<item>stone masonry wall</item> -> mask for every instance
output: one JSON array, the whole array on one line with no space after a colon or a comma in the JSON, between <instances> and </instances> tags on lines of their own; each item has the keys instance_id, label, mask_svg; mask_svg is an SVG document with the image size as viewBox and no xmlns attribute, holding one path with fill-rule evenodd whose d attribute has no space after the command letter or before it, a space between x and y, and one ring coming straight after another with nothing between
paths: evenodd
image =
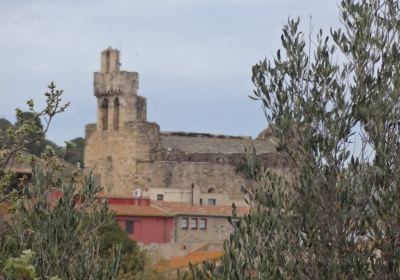
<instances>
[{"instance_id":1,"label":"stone masonry wall","mask_svg":"<svg viewBox=\"0 0 400 280\"><path fill-rule=\"evenodd\" d=\"M136 164L137 160L151 160L151 157L156 154L158 141L159 128L157 124L145 122L131 122L125 124L125 128L118 130L111 130L101 131L94 129L92 125L87 126L85 150L85 166L93 170L94 174L102 186L107 187L112 187L111 194L116 195L131 195L133 190L138 184L136 180L137 175Z\"/></svg>"},{"instance_id":2,"label":"stone masonry wall","mask_svg":"<svg viewBox=\"0 0 400 280\"><path fill-rule=\"evenodd\" d=\"M182 243L215 242L221 242L228 238L230 234L234 232L234 228L228 221L228 217L206 217L206 230L199 229L199 219L204 217L188 216L180 216L176 218L176 234L175 238L176 242ZM197 222L198 224L197 229L191 229L191 223L190 225L191 218L197 218ZM188 218L188 229L182 229L181 224L183 218Z\"/></svg>"},{"instance_id":3,"label":"stone masonry wall","mask_svg":"<svg viewBox=\"0 0 400 280\"><path fill-rule=\"evenodd\" d=\"M190 189L192 184L197 187L203 192L207 192L210 188L214 188L218 192L240 193L240 187L247 184L246 180L241 174L236 171L236 167L228 164L205 162L189 162L167 161L141 161L137 163L137 176L136 181L139 187L144 189L153 187L162 188L171 188Z\"/></svg>"}]
</instances>

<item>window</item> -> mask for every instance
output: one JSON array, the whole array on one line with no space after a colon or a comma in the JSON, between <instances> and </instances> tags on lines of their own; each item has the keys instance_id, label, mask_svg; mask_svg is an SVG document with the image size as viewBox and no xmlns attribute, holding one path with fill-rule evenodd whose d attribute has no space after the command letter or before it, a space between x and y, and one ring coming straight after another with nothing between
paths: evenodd
<instances>
[{"instance_id":1,"label":"window","mask_svg":"<svg viewBox=\"0 0 400 280\"><path fill-rule=\"evenodd\" d=\"M191 229L197 229L197 218L191 218Z\"/></svg>"},{"instance_id":2,"label":"window","mask_svg":"<svg viewBox=\"0 0 400 280\"><path fill-rule=\"evenodd\" d=\"M157 194L157 200L161 201L164 200L164 195L162 194Z\"/></svg>"},{"instance_id":3,"label":"window","mask_svg":"<svg viewBox=\"0 0 400 280\"><path fill-rule=\"evenodd\" d=\"M109 173L111 173L113 168L112 159L112 157L108 156L106 159L106 164L105 169L106 167L106 172ZM111 174L107 174L109 175Z\"/></svg>"},{"instance_id":4,"label":"window","mask_svg":"<svg viewBox=\"0 0 400 280\"><path fill-rule=\"evenodd\" d=\"M107 130L108 128L108 99L104 99L101 105L101 116L102 126L102 130Z\"/></svg>"},{"instance_id":5,"label":"window","mask_svg":"<svg viewBox=\"0 0 400 280\"><path fill-rule=\"evenodd\" d=\"M125 229L126 233L131 234L135 233L134 232L134 222L132 220L128 220L126 221L125 222Z\"/></svg>"},{"instance_id":6,"label":"window","mask_svg":"<svg viewBox=\"0 0 400 280\"><path fill-rule=\"evenodd\" d=\"M216 205L216 199L208 199L208 205Z\"/></svg>"},{"instance_id":7,"label":"window","mask_svg":"<svg viewBox=\"0 0 400 280\"><path fill-rule=\"evenodd\" d=\"M203 205L203 199L200 199L199 204L202 205Z\"/></svg>"},{"instance_id":8,"label":"window","mask_svg":"<svg viewBox=\"0 0 400 280\"><path fill-rule=\"evenodd\" d=\"M106 159L105 164L104 181L103 183L108 186L111 186L112 184L113 166L112 157L108 156Z\"/></svg>"},{"instance_id":9,"label":"window","mask_svg":"<svg viewBox=\"0 0 400 280\"><path fill-rule=\"evenodd\" d=\"M113 111L114 109L113 124L113 128L114 130L118 130L119 128L119 114L120 106L119 99L117 98L115 98L114 102L114 106Z\"/></svg>"},{"instance_id":10,"label":"window","mask_svg":"<svg viewBox=\"0 0 400 280\"><path fill-rule=\"evenodd\" d=\"M209 188L207 192L210 193L216 193L216 189L214 187L210 187L212 188Z\"/></svg>"},{"instance_id":11,"label":"window","mask_svg":"<svg viewBox=\"0 0 400 280\"><path fill-rule=\"evenodd\" d=\"M207 224L207 219L205 218L200 218L199 221L199 229L202 230L206 230Z\"/></svg>"},{"instance_id":12,"label":"window","mask_svg":"<svg viewBox=\"0 0 400 280\"><path fill-rule=\"evenodd\" d=\"M184 229L188 229L188 218L182 218L181 221L181 228Z\"/></svg>"}]
</instances>

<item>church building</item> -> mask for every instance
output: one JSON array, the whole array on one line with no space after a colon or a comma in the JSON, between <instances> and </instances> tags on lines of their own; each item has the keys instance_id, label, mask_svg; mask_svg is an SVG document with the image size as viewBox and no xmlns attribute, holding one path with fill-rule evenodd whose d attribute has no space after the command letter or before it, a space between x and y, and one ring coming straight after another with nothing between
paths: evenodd
<instances>
[{"instance_id":1,"label":"church building","mask_svg":"<svg viewBox=\"0 0 400 280\"><path fill-rule=\"evenodd\" d=\"M162 132L158 124L147 120L147 106L145 97L138 95L139 83L139 73L120 70L120 55L117 49L108 48L101 53L101 67L100 72L94 72L94 94L97 100L97 123L86 125L85 136L85 167L91 169L98 182L106 188L110 188L110 195L119 196L140 196L145 195L151 197L155 200L184 201L194 204L208 204L227 205L236 199L243 199L239 188L248 183L245 174L240 171L240 166L244 164L244 155L245 147L254 145L258 155L272 169L277 163L274 154L274 146L271 140L263 134L253 140L249 137L218 135L203 133L179 132ZM175 111L180 108L170 108Z\"/></svg>"}]
</instances>

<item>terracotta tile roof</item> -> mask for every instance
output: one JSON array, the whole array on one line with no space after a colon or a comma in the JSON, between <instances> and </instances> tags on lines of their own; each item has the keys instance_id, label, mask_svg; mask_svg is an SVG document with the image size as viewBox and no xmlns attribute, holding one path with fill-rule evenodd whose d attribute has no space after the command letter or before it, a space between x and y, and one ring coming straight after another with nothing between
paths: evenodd
<instances>
[{"instance_id":1,"label":"terracotta tile roof","mask_svg":"<svg viewBox=\"0 0 400 280\"><path fill-rule=\"evenodd\" d=\"M156 207L151 206L136 206L132 205L114 204L109 204L109 207L110 211L114 212L119 216L139 216L146 217L144 216L151 217L172 217L173 215L167 211Z\"/></svg>"},{"instance_id":2,"label":"terracotta tile roof","mask_svg":"<svg viewBox=\"0 0 400 280\"><path fill-rule=\"evenodd\" d=\"M232 206L221 206L217 205L213 206L205 205L191 205L190 203L184 202L152 201L144 198L142 199L137 199L129 197L102 196L103 200L105 198L109 199L109 209L114 212L119 216L151 216L171 217L179 215L205 216L226 217L232 216ZM247 213L249 213L250 207L237 206L237 214L239 217L243 216ZM144 204L145 200L149 201L148 205ZM139 200L143 200L143 204L138 203Z\"/></svg>"},{"instance_id":3,"label":"terracotta tile roof","mask_svg":"<svg viewBox=\"0 0 400 280\"><path fill-rule=\"evenodd\" d=\"M174 215L185 215L208 216L212 216L227 217L232 216L232 206L222 206L214 205L216 206L200 205L191 205L190 203L180 202L155 201L150 201L152 205L164 210L165 210ZM244 215L250 211L250 207L237 207L237 214L239 217Z\"/></svg>"},{"instance_id":4,"label":"terracotta tile roof","mask_svg":"<svg viewBox=\"0 0 400 280\"><path fill-rule=\"evenodd\" d=\"M12 167L8 169L10 170L10 171L15 173L22 174L32 174L32 169L30 168L18 168Z\"/></svg>"},{"instance_id":5,"label":"terracotta tile roof","mask_svg":"<svg viewBox=\"0 0 400 280\"><path fill-rule=\"evenodd\" d=\"M188 268L190 264L195 264L200 263L204 261L214 261L219 260L222 256L224 252L218 251L214 251L210 252L192 252L187 255L178 257L174 257L169 260L163 261L154 266L157 271L164 272L172 271L172 270Z\"/></svg>"}]
</instances>

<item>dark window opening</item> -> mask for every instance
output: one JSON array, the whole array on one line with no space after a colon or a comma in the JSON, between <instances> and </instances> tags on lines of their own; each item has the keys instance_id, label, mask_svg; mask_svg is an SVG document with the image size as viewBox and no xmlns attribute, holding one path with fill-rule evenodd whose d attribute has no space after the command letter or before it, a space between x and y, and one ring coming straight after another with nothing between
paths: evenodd
<instances>
[{"instance_id":1,"label":"dark window opening","mask_svg":"<svg viewBox=\"0 0 400 280\"><path fill-rule=\"evenodd\" d=\"M125 221L125 232L129 234L133 234L134 232L134 222L131 220L127 220L129 221Z\"/></svg>"},{"instance_id":2,"label":"dark window opening","mask_svg":"<svg viewBox=\"0 0 400 280\"><path fill-rule=\"evenodd\" d=\"M160 201L164 200L164 195L162 194L157 194L157 200L161 200Z\"/></svg>"},{"instance_id":3,"label":"dark window opening","mask_svg":"<svg viewBox=\"0 0 400 280\"><path fill-rule=\"evenodd\" d=\"M199 204L202 205L203 205L203 199L200 199Z\"/></svg>"},{"instance_id":4,"label":"dark window opening","mask_svg":"<svg viewBox=\"0 0 400 280\"><path fill-rule=\"evenodd\" d=\"M103 130L107 130L108 128L108 99L104 99L101 106L102 124L102 128Z\"/></svg>"},{"instance_id":5,"label":"dark window opening","mask_svg":"<svg viewBox=\"0 0 400 280\"><path fill-rule=\"evenodd\" d=\"M216 189L213 187L212 187L208 189L208 193L216 193Z\"/></svg>"},{"instance_id":6,"label":"dark window opening","mask_svg":"<svg viewBox=\"0 0 400 280\"><path fill-rule=\"evenodd\" d=\"M119 128L119 116L120 106L119 99L117 98L115 98L114 103L114 109L113 124L113 128L114 130L118 130Z\"/></svg>"},{"instance_id":7,"label":"dark window opening","mask_svg":"<svg viewBox=\"0 0 400 280\"><path fill-rule=\"evenodd\" d=\"M216 206L216 199L208 199L208 205L214 206L215 204Z\"/></svg>"},{"instance_id":8,"label":"dark window opening","mask_svg":"<svg viewBox=\"0 0 400 280\"><path fill-rule=\"evenodd\" d=\"M113 168L112 159L109 155L106 160L106 171L107 173L111 173Z\"/></svg>"}]
</instances>

